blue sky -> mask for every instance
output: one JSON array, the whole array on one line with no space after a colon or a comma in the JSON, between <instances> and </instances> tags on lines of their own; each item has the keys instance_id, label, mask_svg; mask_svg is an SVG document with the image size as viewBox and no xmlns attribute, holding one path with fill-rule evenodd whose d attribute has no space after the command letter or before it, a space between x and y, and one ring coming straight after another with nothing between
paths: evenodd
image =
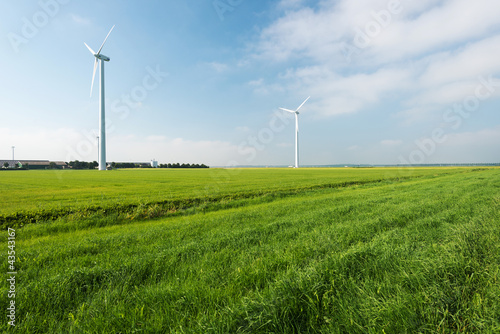
<instances>
[{"instance_id":1,"label":"blue sky","mask_svg":"<svg viewBox=\"0 0 500 334\"><path fill-rule=\"evenodd\" d=\"M98 100L98 76L95 83L93 97L89 97L94 59L83 43L98 49L110 28L116 25L102 52L112 59L106 65L107 147L108 161L144 161L204 163L214 166L247 165L292 165L294 161L294 118L277 107L295 108L308 96L312 96L300 113L300 158L303 165L489 162L499 162L500 124L500 2L493 0L394 0L252 1L248 0L112 1L43 0L26 2L2 2L0 14L0 60L3 65L0 83L0 158L9 159L14 145L17 159L97 160Z\"/></svg>"}]
</instances>

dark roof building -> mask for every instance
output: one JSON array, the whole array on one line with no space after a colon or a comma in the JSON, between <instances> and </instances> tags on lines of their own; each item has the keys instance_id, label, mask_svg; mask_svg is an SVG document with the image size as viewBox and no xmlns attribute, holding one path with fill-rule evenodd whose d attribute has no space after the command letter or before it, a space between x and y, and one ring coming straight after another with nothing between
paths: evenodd
<instances>
[{"instance_id":1,"label":"dark roof building","mask_svg":"<svg viewBox=\"0 0 500 334\"><path fill-rule=\"evenodd\" d=\"M61 161L38 160L0 160L0 167L3 168L6 163L10 164L8 168L21 167L31 169L50 169L52 161L54 163L56 168L62 169L69 168L65 162Z\"/></svg>"}]
</instances>

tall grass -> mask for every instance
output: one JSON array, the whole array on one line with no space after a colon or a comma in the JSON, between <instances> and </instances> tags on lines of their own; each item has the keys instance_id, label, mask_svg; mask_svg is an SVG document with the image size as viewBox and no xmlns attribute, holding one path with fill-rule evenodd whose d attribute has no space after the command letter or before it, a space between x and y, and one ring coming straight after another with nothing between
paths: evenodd
<instances>
[{"instance_id":1,"label":"tall grass","mask_svg":"<svg viewBox=\"0 0 500 334\"><path fill-rule=\"evenodd\" d=\"M16 300L19 323L13 332L26 333L412 333L500 332L500 225L500 176L497 170L483 170L472 173L457 173L392 182L380 182L341 188L309 189L281 198L275 197L268 201L258 197L242 199L243 204L164 218L133 221L116 226L113 219L90 217L96 221L67 231L53 227L71 224L63 218L56 222L26 226L18 230L18 293ZM6 289L2 288L0 300L6 305ZM2 270L7 273L5 256L2 254Z\"/></svg>"}]
</instances>

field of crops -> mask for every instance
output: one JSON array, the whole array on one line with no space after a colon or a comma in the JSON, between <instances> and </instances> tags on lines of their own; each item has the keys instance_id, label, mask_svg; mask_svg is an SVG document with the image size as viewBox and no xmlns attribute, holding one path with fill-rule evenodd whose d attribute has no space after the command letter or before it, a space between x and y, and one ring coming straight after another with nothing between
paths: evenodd
<instances>
[{"instance_id":1,"label":"field of crops","mask_svg":"<svg viewBox=\"0 0 500 334\"><path fill-rule=\"evenodd\" d=\"M500 332L500 169L436 168L404 169L345 169L148 170L88 171L34 171L0 172L1 195L0 220L3 230L0 240L2 273L9 273L7 229L15 230L16 271L15 298L16 328L9 327L5 316L0 329L20 333L411 333ZM4 279L0 299L5 311L10 302L9 287Z\"/></svg>"}]
</instances>

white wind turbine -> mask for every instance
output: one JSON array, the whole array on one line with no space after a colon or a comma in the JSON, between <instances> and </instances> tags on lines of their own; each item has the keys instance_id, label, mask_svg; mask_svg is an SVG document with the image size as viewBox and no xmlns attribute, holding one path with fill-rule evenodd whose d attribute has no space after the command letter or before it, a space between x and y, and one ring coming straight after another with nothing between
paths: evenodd
<instances>
[{"instance_id":1,"label":"white wind turbine","mask_svg":"<svg viewBox=\"0 0 500 334\"><path fill-rule=\"evenodd\" d=\"M92 82L91 87L90 96L92 96L93 85L97 67L99 61L101 61L100 74L100 104L99 113L100 117L99 126L99 133L100 131L99 142L100 149L99 156L99 170L106 170L106 136L105 113L105 98L104 75L104 62L109 62L110 58L100 53L105 43L111 32L115 26L113 26L109 32L97 53L92 50L85 42L84 44L89 50L95 58L93 74Z\"/></svg>"},{"instance_id":2,"label":"white wind turbine","mask_svg":"<svg viewBox=\"0 0 500 334\"><path fill-rule=\"evenodd\" d=\"M299 141L298 143L299 137L299 128L298 121L299 109L307 102L310 97L310 95L295 111L283 108L279 108L279 109L295 114L296 126L295 146L295 168L299 168Z\"/></svg>"}]
</instances>

